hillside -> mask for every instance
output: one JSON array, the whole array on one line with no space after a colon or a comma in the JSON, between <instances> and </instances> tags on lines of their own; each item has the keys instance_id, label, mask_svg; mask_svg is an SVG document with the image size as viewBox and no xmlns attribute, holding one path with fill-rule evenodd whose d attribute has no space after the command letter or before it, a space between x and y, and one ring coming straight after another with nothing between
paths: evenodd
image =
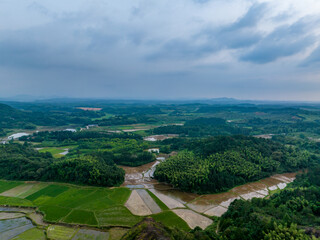
<instances>
[{"instance_id":1,"label":"hillside","mask_svg":"<svg viewBox=\"0 0 320 240\"><path fill-rule=\"evenodd\" d=\"M309 166L311 159L308 152L299 150L270 140L260 139L252 137L240 136L221 136L219 137L210 138L199 140L193 140L188 142L188 151L183 151L158 165L154 175L157 180L169 183L182 190L200 193L213 193L225 191L237 185L243 184L247 182L254 181L270 176L274 173L290 172L305 168Z\"/></svg>"}]
</instances>

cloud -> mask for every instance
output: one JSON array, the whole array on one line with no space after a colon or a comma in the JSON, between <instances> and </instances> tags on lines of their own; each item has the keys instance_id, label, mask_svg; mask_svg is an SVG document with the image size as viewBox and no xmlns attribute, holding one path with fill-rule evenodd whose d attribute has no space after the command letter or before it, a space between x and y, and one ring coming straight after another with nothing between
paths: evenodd
<instances>
[{"instance_id":1,"label":"cloud","mask_svg":"<svg viewBox=\"0 0 320 240\"><path fill-rule=\"evenodd\" d=\"M205 28L187 39L174 39L167 42L162 46L161 45L160 50L152 54L145 59L149 60L183 59L187 60L200 58L211 54L225 48L230 49L243 48L251 46L256 43L259 42L262 37L254 28L258 23L265 13L267 8L267 4L264 3L260 4L255 4L248 9L248 11L234 22L230 24L221 26L217 28Z\"/></svg>"},{"instance_id":2,"label":"cloud","mask_svg":"<svg viewBox=\"0 0 320 240\"><path fill-rule=\"evenodd\" d=\"M278 92L289 92L283 87L291 81L290 94L300 96L311 89L301 88L300 78L305 80L307 75L313 90L317 89L320 55L320 46L315 50L304 61L303 58L307 52L318 45L320 5L317 0L306 0L311 9L299 0L291 0L290 4L273 0L264 1L240 0L182 0L170 1L142 0L132 1L126 0L105 2L97 0L44 1L36 0L26 0L21 3L17 0L0 2L0 86L0 94L35 94L39 92L50 95L86 96L105 97L169 97L213 97L217 96L242 97L262 97L260 86L265 86L266 92L264 96L276 97L272 91L272 86L279 86ZM298 68L303 64L309 68ZM276 61L283 58L287 61Z\"/></svg>"},{"instance_id":3,"label":"cloud","mask_svg":"<svg viewBox=\"0 0 320 240\"><path fill-rule=\"evenodd\" d=\"M241 56L239 60L260 64L269 63L281 58L291 56L305 50L305 49L313 44L315 40L313 33L309 31L311 26L318 21L308 21L303 19L298 21L291 25L284 25L277 28L265 37L252 49Z\"/></svg>"},{"instance_id":4,"label":"cloud","mask_svg":"<svg viewBox=\"0 0 320 240\"><path fill-rule=\"evenodd\" d=\"M305 67L314 65L320 63L320 46L317 47L317 48L313 50L311 54L300 64L301 67Z\"/></svg>"},{"instance_id":5,"label":"cloud","mask_svg":"<svg viewBox=\"0 0 320 240\"><path fill-rule=\"evenodd\" d=\"M241 17L235 22L225 28L224 31L236 31L240 29L247 28L251 28L257 26L257 25L263 18L266 13L268 8L268 4L266 3L254 3L249 9L244 16Z\"/></svg>"}]
</instances>

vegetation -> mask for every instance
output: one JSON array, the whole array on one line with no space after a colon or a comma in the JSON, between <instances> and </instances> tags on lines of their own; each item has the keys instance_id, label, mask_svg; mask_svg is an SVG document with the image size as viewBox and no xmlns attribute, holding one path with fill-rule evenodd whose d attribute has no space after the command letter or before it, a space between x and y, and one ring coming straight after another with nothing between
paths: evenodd
<instances>
[{"instance_id":1,"label":"vegetation","mask_svg":"<svg viewBox=\"0 0 320 240\"><path fill-rule=\"evenodd\" d=\"M212 193L224 191L237 185L267 177L276 172L293 171L308 167L311 161L309 154L305 151L300 151L293 148L289 148L269 140L241 136L223 137L211 138L198 141L191 141L188 148L194 151L184 151L162 163L157 166L154 176L160 181L170 183L183 190L201 193Z\"/></svg>"},{"instance_id":2,"label":"vegetation","mask_svg":"<svg viewBox=\"0 0 320 240\"><path fill-rule=\"evenodd\" d=\"M320 201L320 182L319 167L318 167L299 177L290 187L275 194L269 199L253 199L250 201L237 200L232 203L227 213L222 216L219 226L219 231L221 235L228 239L241 239L238 237L242 236L242 239L310 239L304 232L320 225ZM285 238L280 238L286 233Z\"/></svg>"},{"instance_id":3,"label":"vegetation","mask_svg":"<svg viewBox=\"0 0 320 240\"><path fill-rule=\"evenodd\" d=\"M147 238L177 239L211 239L215 240L238 239L308 239L319 236L320 214L320 184L318 163L320 155L320 106L316 104L274 105L227 103L215 103L208 100L199 103L181 102L133 102L87 101L79 102L71 100L66 102L57 101L26 103L10 102L6 104L0 104L0 135L3 142L9 134L25 131L30 135L0 146L0 178L13 181L0 181L0 194L12 189L9 193L13 197L0 196L0 205L37 207L45 216L46 221L73 224L85 224L97 227L123 226L131 229L123 239ZM198 228L191 230L185 222L172 212L152 192L148 192L163 212L151 216L154 220L133 215L124 205L130 194L130 190L126 188L100 188L87 186L91 185L107 187L118 186L124 181L124 171L116 165L138 166L155 161L155 155L148 152L148 148L159 148L161 153L170 154L170 158L159 165L154 174L158 180L170 183L181 190L202 193L212 193L224 191L237 185L267 177L275 173L290 172L308 168L307 172L298 177L296 181L284 190L277 190L268 199L236 200L221 218L213 218L214 223L205 230ZM77 233L78 228L56 227L49 226L46 237L59 239L68 238ZM177 134L177 137L155 142L144 141L143 137L155 134ZM42 236L42 232L36 229L18 237L29 239L32 234ZM83 111L77 107L85 107L102 108L98 111ZM18 180L35 181L45 181L40 184L18 182ZM65 156L59 155L66 147L70 152ZM60 131L67 128L77 128L76 132ZM76 186L64 183L74 183L82 186Z\"/></svg>"},{"instance_id":4,"label":"vegetation","mask_svg":"<svg viewBox=\"0 0 320 240\"><path fill-rule=\"evenodd\" d=\"M102 156L93 156L89 155L70 158L63 158L59 160L55 160L50 153L40 153L34 150L31 146L16 144L6 144L0 146L0 178L11 180L32 180L55 181L68 182L92 185L105 186L113 186L121 184L124 178L124 171L116 166L113 162L106 159Z\"/></svg>"}]
</instances>

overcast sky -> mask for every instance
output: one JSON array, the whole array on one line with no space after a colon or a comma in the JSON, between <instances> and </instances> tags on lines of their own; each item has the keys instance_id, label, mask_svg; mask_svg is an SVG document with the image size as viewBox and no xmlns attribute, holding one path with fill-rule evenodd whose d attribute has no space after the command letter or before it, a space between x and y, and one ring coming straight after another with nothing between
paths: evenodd
<instances>
[{"instance_id":1,"label":"overcast sky","mask_svg":"<svg viewBox=\"0 0 320 240\"><path fill-rule=\"evenodd\" d=\"M232 97L242 99L299 100L320 100L320 0L312 0L158 0L0 0L0 97L9 97L23 94L27 95L47 97L77 97L151 99L166 99Z\"/></svg>"}]
</instances>

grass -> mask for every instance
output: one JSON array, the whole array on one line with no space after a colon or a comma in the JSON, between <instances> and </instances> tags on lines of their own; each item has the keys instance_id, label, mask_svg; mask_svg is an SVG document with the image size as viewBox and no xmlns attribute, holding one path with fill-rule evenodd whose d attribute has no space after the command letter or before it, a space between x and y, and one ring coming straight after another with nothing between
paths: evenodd
<instances>
[{"instance_id":1,"label":"grass","mask_svg":"<svg viewBox=\"0 0 320 240\"><path fill-rule=\"evenodd\" d=\"M113 191L109 194L109 198L113 201L118 203L116 204L124 204L128 199L131 193L131 191L127 188L115 188L110 191Z\"/></svg>"},{"instance_id":2,"label":"grass","mask_svg":"<svg viewBox=\"0 0 320 240\"><path fill-rule=\"evenodd\" d=\"M70 188L68 189L57 196L53 198L47 199L48 200L42 202L41 204L54 206L52 205L70 208L74 208L82 204L83 199L87 199L84 201L88 201L88 196L94 192L96 190L88 189Z\"/></svg>"},{"instance_id":3,"label":"grass","mask_svg":"<svg viewBox=\"0 0 320 240\"><path fill-rule=\"evenodd\" d=\"M72 240L105 240L109 239L109 233L107 232L100 232L92 230L84 229L80 229L77 233Z\"/></svg>"},{"instance_id":4,"label":"grass","mask_svg":"<svg viewBox=\"0 0 320 240\"><path fill-rule=\"evenodd\" d=\"M126 226L131 227L139 222L143 218L136 216L134 216L128 209L123 206L116 206L114 207L109 208L102 211L96 212L96 216L98 220L100 226Z\"/></svg>"},{"instance_id":5,"label":"grass","mask_svg":"<svg viewBox=\"0 0 320 240\"><path fill-rule=\"evenodd\" d=\"M157 197L150 191L147 189L147 191L152 198L157 204L161 209L163 211L169 210L169 208Z\"/></svg>"},{"instance_id":6,"label":"grass","mask_svg":"<svg viewBox=\"0 0 320 240\"><path fill-rule=\"evenodd\" d=\"M74 210L62 221L69 223L81 224L85 224L94 226L98 225L98 223L93 212L89 211L79 210Z\"/></svg>"},{"instance_id":7,"label":"grass","mask_svg":"<svg viewBox=\"0 0 320 240\"><path fill-rule=\"evenodd\" d=\"M9 181L0 181L0 193L4 192L8 190L18 186L22 184L23 184L23 182Z\"/></svg>"},{"instance_id":8,"label":"grass","mask_svg":"<svg viewBox=\"0 0 320 240\"><path fill-rule=\"evenodd\" d=\"M92 121L99 120L109 119L110 118L114 116L114 114L110 114L106 113L105 115L99 118L92 118Z\"/></svg>"},{"instance_id":9,"label":"grass","mask_svg":"<svg viewBox=\"0 0 320 240\"><path fill-rule=\"evenodd\" d=\"M26 192L20 195L26 198L8 197L0 196L0 205L39 207L40 211L44 213L44 219L51 222L62 222L76 224L81 224L93 226L104 226L131 227L141 221L142 217L133 215L124 205L130 195L131 191L127 188L112 188L86 187L69 185L44 183L38 183ZM156 220L161 222L168 226L174 226L185 230L189 230L188 225L174 213L168 210L167 206L152 193L148 191L149 194L164 212L158 214L152 215ZM48 232L48 236L61 235L60 239L65 239L64 234L70 234L63 231L71 230L58 228L58 230L52 229ZM1 182L0 188L7 190L11 187L18 186L23 183L15 182Z\"/></svg>"},{"instance_id":10,"label":"grass","mask_svg":"<svg viewBox=\"0 0 320 240\"><path fill-rule=\"evenodd\" d=\"M126 188L117 188L111 189L92 187L67 186L58 184L38 183L26 192L21 195L22 198L0 196L0 204L4 205L19 206L38 206L40 211L43 212L45 220L52 222L62 222L80 224L85 224L95 226L101 225L108 226L132 226L138 222L142 218L132 215L128 209L123 206L129 197L131 191ZM14 187L22 183L17 183L3 182L2 187L7 190L9 187ZM95 213L98 216L96 220Z\"/></svg>"},{"instance_id":11,"label":"grass","mask_svg":"<svg viewBox=\"0 0 320 240\"><path fill-rule=\"evenodd\" d=\"M24 199L12 197L8 197L0 196L0 205L16 206L21 207L19 206L32 207L36 206L30 201L25 199Z\"/></svg>"},{"instance_id":12,"label":"grass","mask_svg":"<svg viewBox=\"0 0 320 240\"><path fill-rule=\"evenodd\" d=\"M45 240L46 238L43 230L41 230L37 228L33 228L24 232L16 237L12 238L12 240Z\"/></svg>"},{"instance_id":13,"label":"grass","mask_svg":"<svg viewBox=\"0 0 320 240\"><path fill-rule=\"evenodd\" d=\"M67 227L61 226L52 225L48 227L47 234L48 239L54 239L65 240L69 240L77 233L78 229L76 228Z\"/></svg>"},{"instance_id":14,"label":"grass","mask_svg":"<svg viewBox=\"0 0 320 240\"><path fill-rule=\"evenodd\" d=\"M94 187L79 187L73 186L67 187L60 185L52 185L40 190L27 198L35 203L44 214L46 220L53 222L61 222L92 225L93 226L97 226L102 223L104 225L126 226L130 225L132 220L135 225L140 218L132 215L126 208L122 206L126 201L130 194L130 190L126 188L107 189ZM94 213L98 214L101 219L96 220ZM110 207L115 212L109 212ZM107 216L107 211L109 215Z\"/></svg>"},{"instance_id":15,"label":"grass","mask_svg":"<svg viewBox=\"0 0 320 240\"><path fill-rule=\"evenodd\" d=\"M101 211L107 208L120 204L115 201L111 200L108 196L109 192L109 190L99 190L83 199L79 199L79 204L77 207L77 208L87 210L97 211ZM81 206L80 204L81 202Z\"/></svg>"},{"instance_id":16,"label":"grass","mask_svg":"<svg viewBox=\"0 0 320 240\"><path fill-rule=\"evenodd\" d=\"M47 147L42 149L41 149L38 151L42 153L46 152L50 152L51 153L53 157L58 158L62 157L64 156L60 153L62 153L66 151L65 149L67 149L63 147L63 148Z\"/></svg>"},{"instance_id":17,"label":"grass","mask_svg":"<svg viewBox=\"0 0 320 240\"><path fill-rule=\"evenodd\" d=\"M184 221L174 213L171 211L166 211L161 213L153 215L152 216L155 220L160 222L169 227L175 227L179 229L181 229L185 231L190 231L190 228L185 221Z\"/></svg>"},{"instance_id":18,"label":"grass","mask_svg":"<svg viewBox=\"0 0 320 240\"><path fill-rule=\"evenodd\" d=\"M120 240L124 234L128 231L127 229L119 228L112 228L109 230L110 236L109 240Z\"/></svg>"},{"instance_id":19,"label":"grass","mask_svg":"<svg viewBox=\"0 0 320 240\"><path fill-rule=\"evenodd\" d=\"M45 216L44 217L45 220L52 222L57 222L59 221L70 213L72 209L56 206L40 206L39 208L41 212L43 212Z\"/></svg>"},{"instance_id":20,"label":"grass","mask_svg":"<svg viewBox=\"0 0 320 240\"><path fill-rule=\"evenodd\" d=\"M55 197L67 190L68 190L68 187L60 185L50 185L46 187L35 193L30 195L31 196L26 197L26 199L33 201L37 199L39 197L44 195L47 196L51 197Z\"/></svg>"}]
</instances>

